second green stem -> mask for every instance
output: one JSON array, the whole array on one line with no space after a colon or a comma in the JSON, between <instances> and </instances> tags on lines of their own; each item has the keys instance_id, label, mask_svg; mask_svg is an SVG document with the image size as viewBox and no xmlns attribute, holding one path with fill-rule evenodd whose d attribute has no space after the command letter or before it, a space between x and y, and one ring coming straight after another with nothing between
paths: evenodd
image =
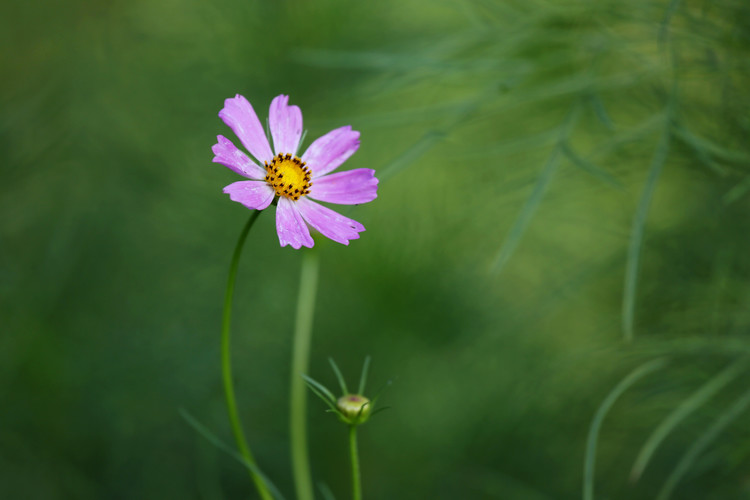
<instances>
[{"instance_id":1,"label":"second green stem","mask_svg":"<svg viewBox=\"0 0 750 500\"><path fill-rule=\"evenodd\" d=\"M290 396L290 431L292 466L295 485L298 500L314 500L313 490L308 451L306 425L306 403L307 391L305 382L301 375L308 373L309 357L318 278L319 258L317 249L314 248L303 252L301 270L300 285L296 315L293 345Z\"/></svg>"}]
</instances>

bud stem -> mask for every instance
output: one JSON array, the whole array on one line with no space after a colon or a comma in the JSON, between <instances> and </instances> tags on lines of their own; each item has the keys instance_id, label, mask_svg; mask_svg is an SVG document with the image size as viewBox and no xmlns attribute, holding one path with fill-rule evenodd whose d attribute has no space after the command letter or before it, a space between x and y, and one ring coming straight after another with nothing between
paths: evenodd
<instances>
[{"instance_id":1,"label":"bud stem","mask_svg":"<svg viewBox=\"0 0 750 500\"><path fill-rule=\"evenodd\" d=\"M361 482L357 441L357 424L353 425L350 425L349 434L350 453L351 457L352 473L353 500L361 500Z\"/></svg>"}]
</instances>

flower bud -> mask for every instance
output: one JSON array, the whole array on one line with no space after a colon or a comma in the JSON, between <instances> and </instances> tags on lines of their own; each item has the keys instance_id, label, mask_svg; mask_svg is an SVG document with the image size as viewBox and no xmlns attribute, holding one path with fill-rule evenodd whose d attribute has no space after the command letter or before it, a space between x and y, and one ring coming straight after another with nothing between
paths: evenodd
<instances>
[{"instance_id":1,"label":"flower bud","mask_svg":"<svg viewBox=\"0 0 750 500\"><path fill-rule=\"evenodd\" d=\"M372 406L369 399L361 395L355 394L348 394L339 398L337 402L337 408L341 413L342 420L348 424L355 425L363 423L369 418Z\"/></svg>"}]
</instances>

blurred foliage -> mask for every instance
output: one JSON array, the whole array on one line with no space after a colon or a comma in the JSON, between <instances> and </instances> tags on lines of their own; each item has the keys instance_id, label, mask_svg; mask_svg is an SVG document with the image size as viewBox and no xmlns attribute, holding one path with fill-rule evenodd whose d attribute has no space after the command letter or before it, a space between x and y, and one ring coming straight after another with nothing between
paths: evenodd
<instances>
[{"instance_id":1,"label":"blurred foliage","mask_svg":"<svg viewBox=\"0 0 750 500\"><path fill-rule=\"evenodd\" d=\"M309 142L333 127L349 124L362 132L362 147L344 168L373 167L381 180L378 201L346 211L369 229L347 248L324 240L310 376L332 386L326 358L335 357L346 377L355 377L366 354L373 355L371 384L396 379L381 401L392 407L360 430L364 490L368 498L581 498L587 437L595 414L602 417L595 441L593 497L622 499L662 497L740 499L750 496L747 357L750 353L750 218L750 4L739 0L680 2L426 0L245 2L41 0L0 5L0 175L0 488L10 499L191 498L211 500L246 497L253 492L242 467L179 416L183 408L225 442L231 443L219 378L219 316L230 253L249 212L220 193L237 176L210 161L216 134L232 135L216 116L225 98L242 92L262 115L273 96L286 92L303 109ZM291 495L287 434L290 343L300 252L278 248L272 214L263 214L243 255L235 303L234 334L237 389L247 432L261 467L286 495ZM310 399L311 453L315 476L340 499L348 496L346 431ZM629 479L635 460L657 430L663 434L637 481ZM650 372L632 372L657 358L665 360Z\"/></svg>"}]
</instances>

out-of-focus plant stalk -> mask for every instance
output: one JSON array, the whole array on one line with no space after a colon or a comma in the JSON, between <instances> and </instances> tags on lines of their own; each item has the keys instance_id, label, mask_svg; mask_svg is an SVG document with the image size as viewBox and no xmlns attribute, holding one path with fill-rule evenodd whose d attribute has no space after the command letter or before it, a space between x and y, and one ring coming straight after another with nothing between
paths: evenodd
<instances>
[{"instance_id":1,"label":"out-of-focus plant stalk","mask_svg":"<svg viewBox=\"0 0 750 500\"><path fill-rule=\"evenodd\" d=\"M316 247L303 252L299 293L294 333L290 390L290 432L292 465L296 491L298 500L312 500L314 496L309 461L306 426L306 385L302 375L308 372L312 327L317 289L319 265L319 255Z\"/></svg>"},{"instance_id":2,"label":"out-of-focus plant stalk","mask_svg":"<svg viewBox=\"0 0 750 500\"><path fill-rule=\"evenodd\" d=\"M237 409L231 369L231 355L230 332L233 294L241 252L248 234L261 212L262 211L254 211L245 225L237 242L230 266L223 311L221 343L222 374L228 413L231 426L239 451L247 463L252 466L248 470L262 500L272 500L273 498L262 476L256 472L257 466L246 440Z\"/></svg>"}]
</instances>

